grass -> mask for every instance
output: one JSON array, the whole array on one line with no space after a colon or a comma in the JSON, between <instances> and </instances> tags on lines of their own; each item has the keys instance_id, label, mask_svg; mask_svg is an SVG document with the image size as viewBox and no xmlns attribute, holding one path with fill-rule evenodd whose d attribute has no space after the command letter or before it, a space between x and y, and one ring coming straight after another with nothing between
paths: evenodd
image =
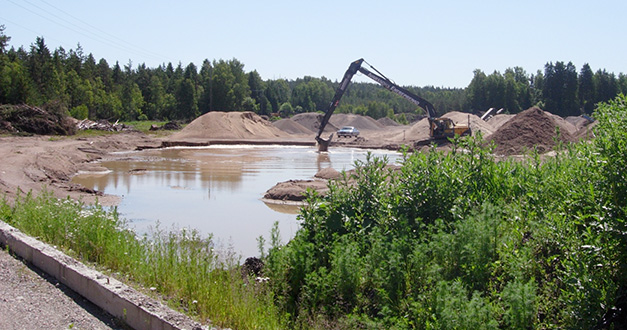
<instances>
[{"instance_id":1,"label":"grass","mask_svg":"<svg viewBox=\"0 0 627 330\"><path fill-rule=\"evenodd\" d=\"M189 314L202 321L211 320L215 326L245 329L282 329L281 313L273 305L270 292L263 286L242 277L237 260L217 254L211 237L201 237L196 231L188 229L165 231L158 228L149 236L138 237L117 214L115 210L106 210L99 206L90 207L69 199L58 200L46 191L37 196L30 194L19 196L11 206L4 198L0 204L0 218L28 234L60 248L69 254L89 263L94 263L112 273L122 274L125 280L146 287L153 287L170 302L172 306Z\"/></svg>"}]
</instances>

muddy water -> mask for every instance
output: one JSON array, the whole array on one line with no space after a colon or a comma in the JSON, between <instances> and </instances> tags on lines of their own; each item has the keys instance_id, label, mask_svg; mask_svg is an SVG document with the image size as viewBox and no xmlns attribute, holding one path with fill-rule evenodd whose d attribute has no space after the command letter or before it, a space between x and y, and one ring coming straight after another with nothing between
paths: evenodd
<instances>
[{"instance_id":1,"label":"muddy water","mask_svg":"<svg viewBox=\"0 0 627 330\"><path fill-rule=\"evenodd\" d=\"M328 153L318 153L314 148L306 147L215 146L204 148L176 148L126 153L124 160L104 162L100 164L111 171L104 173L79 174L72 180L87 187L124 197L117 210L139 234L150 232L157 224L161 229L184 228L193 228L205 235L212 234L217 244L223 248L231 248L243 257L258 255L257 238L262 235L268 243L273 222L278 221L283 242L291 238L299 227L297 216L298 207L279 207L265 204L261 199L266 191L278 182L294 179L310 179L321 169L331 167L339 171L353 168L356 160L366 160L366 151L350 149L333 149ZM372 151L375 156L386 156L392 164L399 156L396 152Z\"/></svg>"}]
</instances>

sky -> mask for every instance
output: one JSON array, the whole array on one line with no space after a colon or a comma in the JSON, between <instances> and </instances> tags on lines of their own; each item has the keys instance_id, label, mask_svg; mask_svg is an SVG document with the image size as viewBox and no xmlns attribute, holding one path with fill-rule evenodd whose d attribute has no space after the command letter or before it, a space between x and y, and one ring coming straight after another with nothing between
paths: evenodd
<instances>
[{"instance_id":1,"label":"sky","mask_svg":"<svg viewBox=\"0 0 627 330\"><path fill-rule=\"evenodd\" d=\"M464 1L442 0L353 1L235 0L174 1L156 0L149 1L119 0L98 1L86 0L0 0L0 24L5 26L4 34L10 37L9 47L30 49L37 37L42 37L51 52L61 46L67 51L80 45L85 54L92 53L97 61L103 58L112 66L118 61L122 67L131 63L134 67L143 63L152 68L169 63L185 66L193 62L199 69L204 60L236 59L242 63L246 72L256 70L263 79L297 79L305 76L322 77L338 82L352 61L362 58L396 83L404 86L467 87L477 69L489 74L515 67L522 67L530 76L550 62L572 62L579 71L587 62L593 71L604 69L615 74L627 73L627 18L627 0L577 1L546 0L510 1ZM373 82L359 73L353 80Z\"/></svg>"}]
</instances>

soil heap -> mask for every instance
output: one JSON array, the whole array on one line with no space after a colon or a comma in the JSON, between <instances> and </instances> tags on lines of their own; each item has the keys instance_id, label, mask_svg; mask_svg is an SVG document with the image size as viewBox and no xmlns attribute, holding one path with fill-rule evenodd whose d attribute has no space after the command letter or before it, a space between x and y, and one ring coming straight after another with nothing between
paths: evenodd
<instances>
[{"instance_id":1,"label":"soil heap","mask_svg":"<svg viewBox=\"0 0 627 330\"><path fill-rule=\"evenodd\" d=\"M568 130L560 126L561 123L556 122L554 116L536 107L532 107L516 115L505 123L487 139L488 142L493 141L496 145L494 152L501 155L510 155L523 153L531 148L536 147L538 151L542 153L551 150L556 144L556 140L564 142L574 142L575 140ZM556 127L559 127L559 135L557 132Z\"/></svg>"},{"instance_id":2,"label":"soil heap","mask_svg":"<svg viewBox=\"0 0 627 330\"><path fill-rule=\"evenodd\" d=\"M287 118L285 119L281 119L277 121L273 122L273 125L283 131L290 134L301 134L310 135L314 132L310 130L310 129L291 119Z\"/></svg>"},{"instance_id":3,"label":"soil heap","mask_svg":"<svg viewBox=\"0 0 627 330\"><path fill-rule=\"evenodd\" d=\"M377 122L384 126L399 126L402 124L400 124L394 120L388 117L384 117L379 119L378 118Z\"/></svg>"},{"instance_id":4,"label":"soil heap","mask_svg":"<svg viewBox=\"0 0 627 330\"><path fill-rule=\"evenodd\" d=\"M371 117L354 114L337 113L331 116L329 122L336 127L352 126L360 130L376 130L381 129L385 126L378 122Z\"/></svg>"},{"instance_id":5,"label":"soil heap","mask_svg":"<svg viewBox=\"0 0 627 330\"><path fill-rule=\"evenodd\" d=\"M323 114L317 113L303 113L295 115L291 119L294 121L305 127L313 132L317 133L320 127L323 116ZM333 132L337 132L338 128L330 122L325 126L324 132L332 133Z\"/></svg>"},{"instance_id":6,"label":"soil heap","mask_svg":"<svg viewBox=\"0 0 627 330\"><path fill-rule=\"evenodd\" d=\"M52 103L43 108L26 105L0 105L0 132L17 133L27 133L41 135L72 135L76 133L76 128L75 124L70 117L66 116L60 104Z\"/></svg>"},{"instance_id":7,"label":"soil heap","mask_svg":"<svg viewBox=\"0 0 627 330\"><path fill-rule=\"evenodd\" d=\"M289 136L288 134L282 131L263 118L252 112L210 112L199 117L193 121L182 130L172 135L169 139L174 140L213 139L264 139Z\"/></svg>"},{"instance_id":8,"label":"soil heap","mask_svg":"<svg viewBox=\"0 0 627 330\"><path fill-rule=\"evenodd\" d=\"M488 119L487 122L496 130L497 130L508 121L514 117L516 115L508 114L498 114Z\"/></svg>"}]
</instances>

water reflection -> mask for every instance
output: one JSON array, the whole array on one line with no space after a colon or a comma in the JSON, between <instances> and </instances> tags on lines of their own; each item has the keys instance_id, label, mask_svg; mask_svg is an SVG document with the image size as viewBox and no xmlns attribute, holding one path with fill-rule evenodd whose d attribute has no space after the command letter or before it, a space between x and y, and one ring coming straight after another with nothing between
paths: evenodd
<instances>
[{"instance_id":1,"label":"water reflection","mask_svg":"<svg viewBox=\"0 0 627 330\"><path fill-rule=\"evenodd\" d=\"M260 200L267 189L279 182L295 179L311 179L319 170L330 167L340 171L351 168L356 160L365 160L366 151L346 149L333 150L329 153L318 153L314 148L302 147L273 147L229 146L194 149L189 148L154 150L129 153L126 159L101 163L112 172L104 174L82 174L75 177L72 181L109 194L121 195L123 198L118 210L140 234L147 231L158 222L165 228L173 226L194 228L205 234L212 233L217 240L234 246L237 253L241 253L244 257L257 254L257 238L261 235L268 241L273 222L277 221L284 241L290 239L299 227L296 215L298 206L266 205ZM377 155L387 155L392 163L398 157L397 153L378 151Z\"/></svg>"}]
</instances>

